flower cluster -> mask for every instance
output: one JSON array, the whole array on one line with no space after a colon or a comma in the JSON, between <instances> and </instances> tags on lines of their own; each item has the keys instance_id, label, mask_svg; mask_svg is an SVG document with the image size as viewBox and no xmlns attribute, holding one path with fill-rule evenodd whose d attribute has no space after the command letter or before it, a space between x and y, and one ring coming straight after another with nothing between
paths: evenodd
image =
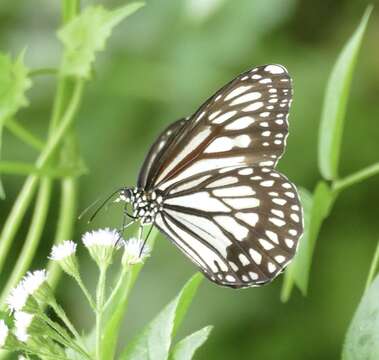
<instances>
[{"instance_id":1,"label":"flower cluster","mask_svg":"<svg viewBox=\"0 0 379 360\"><path fill-rule=\"evenodd\" d=\"M83 358L91 358L91 353L86 347L78 332L66 315L62 307L57 303L53 291L48 282L48 273L44 268L26 274L16 287L11 290L6 302L12 316L9 321L10 327L4 320L0 320L0 349L4 349L22 352L27 356L31 354L41 358L66 358L67 347ZM123 249L121 274L127 272L130 266L142 262L150 253L150 248L140 240L135 238L125 241L120 235L118 231L106 228L85 233L82 238L82 242L97 265L101 274L111 265L113 257L117 250ZM59 264L63 271L74 278L82 290L94 312L98 314L105 309L106 301L98 303L97 296L95 300L81 279L78 260L76 256L77 244L69 239L53 246L49 259ZM64 326L48 317L43 310L47 306L51 307ZM114 298L119 290L116 286L109 298Z\"/></svg>"}]
</instances>

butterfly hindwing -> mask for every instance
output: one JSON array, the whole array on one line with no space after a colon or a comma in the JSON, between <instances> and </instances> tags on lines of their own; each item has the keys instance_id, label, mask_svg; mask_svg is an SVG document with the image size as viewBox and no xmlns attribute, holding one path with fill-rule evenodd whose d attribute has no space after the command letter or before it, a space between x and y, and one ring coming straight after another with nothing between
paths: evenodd
<instances>
[{"instance_id":1,"label":"butterfly hindwing","mask_svg":"<svg viewBox=\"0 0 379 360\"><path fill-rule=\"evenodd\" d=\"M298 240L303 231L302 212L296 189L284 176L271 168L254 166L230 170L226 168L216 174L213 171L193 176L169 187L164 196L163 211L156 216L155 224L164 233L202 270L209 279L221 285L233 287L244 287L263 284L275 278L292 258L296 251Z\"/></svg>"}]
</instances>

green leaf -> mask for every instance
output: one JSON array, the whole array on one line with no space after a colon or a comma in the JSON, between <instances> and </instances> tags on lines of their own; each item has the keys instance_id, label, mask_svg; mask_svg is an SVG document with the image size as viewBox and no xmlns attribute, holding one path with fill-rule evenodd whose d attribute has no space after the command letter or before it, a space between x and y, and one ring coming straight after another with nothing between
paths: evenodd
<instances>
[{"instance_id":1,"label":"green leaf","mask_svg":"<svg viewBox=\"0 0 379 360\"><path fill-rule=\"evenodd\" d=\"M21 53L13 63L9 55L0 54L0 152L1 154L2 140L2 134L4 125L7 119L14 115L20 108L28 105L28 101L25 95L26 91L31 87L31 81L28 76L28 70L24 63L24 52ZM0 180L0 198L6 198L2 184Z\"/></svg>"},{"instance_id":2,"label":"green leaf","mask_svg":"<svg viewBox=\"0 0 379 360\"><path fill-rule=\"evenodd\" d=\"M342 360L356 360L360 359L371 360L375 360L379 358L379 276L377 276L375 280L364 294L361 300L347 333L344 346Z\"/></svg>"},{"instance_id":3,"label":"green leaf","mask_svg":"<svg viewBox=\"0 0 379 360\"><path fill-rule=\"evenodd\" d=\"M294 284L300 289L304 296L307 292L309 275L311 266L314 249L317 238L324 219L328 216L334 197L329 187L324 182L320 181L317 185L313 197L309 192L304 189L300 189L300 195L304 213L304 233L300 240L297 253L293 261L289 266L286 272L281 296L283 301L288 301Z\"/></svg>"},{"instance_id":4,"label":"green leaf","mask_svg":"<svg viewBox=\"0 0 379 360\"><path fill-rule=\"evenodd\" d=\"M208 326L186 337L177 343L173 349L171 353L170 360L191 360L198 349L204 344L208 337L212 329L212 326Z\"/></svg>"},{"instance_id":5,"label":"green leaf","mask_svg":"<svg viewBox=\"0 0 379 360\"><path fill-rule=\"evenodd\" d=\"M196 274L187 282L177 297L166 306L144 330L129 344L123 352L120 358L122 360L167 360L168 358L172 340L185 315L192 300L203 277L201 274Z\"/></svg>"},{"instance_id":6,"label":"green leaf","mask_svg":"<svg viewBox=\"0 0 379 360\"><path fill-rule=\"evenodd\" d=\"M124 19L132 14L144 5L142 2L134 2L126 5L114 10L108 10L101 6L92 6L88 7L80 14L58 31L58 37L64 45L64 52L62 70L63 75L80 77L81 78L88 78L90 75L92 62L95 60L95 53L104 49L106 42L114 27Z\"/></svg>"},{"instance_id":7,"label":"green leaf","mask_svg":"<svg viewBox=\"0 0 379 360\"><path fill-rule=\"evenodd\" d=\"M319 133L318 154L318 162L320 171L323 177L330 180L337 178L341 143L345 116L349 92L351 84L353 73L357 60L358 53L371 11L373 6L368 6L358 27L344 47L337 60L333 68L329 78L325 94Z\"/></svg>"}]
</instances>

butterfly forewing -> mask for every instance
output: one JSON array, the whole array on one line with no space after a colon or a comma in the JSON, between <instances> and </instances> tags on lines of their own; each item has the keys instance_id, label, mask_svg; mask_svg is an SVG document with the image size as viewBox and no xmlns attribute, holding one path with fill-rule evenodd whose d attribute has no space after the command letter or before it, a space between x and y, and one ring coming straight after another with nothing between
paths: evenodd
<instances>
[{"instance_id":1,"label":"butterfly forewing","mask_svg":"<svg viewBox=\"0 0 379 360\"><path fill-rule=\"evenodd\" d=\"M299 238L302 233L302 213L296 189L285 177L273 169L264 167L246 167L227 171L216 175L212 172L200 174L171 187L165 195L163 210L156 220L156 225L193 261L201 268L208 278L217 283L234 287L242 287L263 284L273 279L294 256Z\"/></svg>"},{"instance_id":2,"label":"butterfly forewing","mask_svg":"<svg viewBox=\"0 0 379 360\"><path fill-rule=\"evenodd\" d=\"M273 167L283 153L288 132L287 119L291 98L291 82L287 72L284 68L278 65L269 65L255 68L242 74L224 87L202 105L198 111L187 121L174 144L169 149L169 154L158 164L154 164L148 173L153 182L152 186L161 188L197 173L213 169L237 166L256 165Z\"/></svg>"}]
</instances>

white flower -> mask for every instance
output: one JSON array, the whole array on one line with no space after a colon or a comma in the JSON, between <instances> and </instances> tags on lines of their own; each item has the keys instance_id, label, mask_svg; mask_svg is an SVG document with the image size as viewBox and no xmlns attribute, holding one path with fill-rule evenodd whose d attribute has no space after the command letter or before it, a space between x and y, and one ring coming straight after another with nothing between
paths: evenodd
<instances>
[{"instance_id":1,"label":"white flower","mask_svg":"<svg viewBox=\"0 0 379 360\"><path fill-rule=\"evenodd\" d=\"M33 320L34 315L25 312L19 311L20 312L15 312L14 316L15 320L15 328L14 333L17 339L22 342L26 342L29 338L30 334L28 333L28 329L31 324Z\"/></svg>"},{"instance_id":2,"label":"white flower","mask_svg":"<svg viewBox=\"0 0 379 360\"><path fill-rule=\"evenodd\" d=\"M8 337L9 331L8 327L5 323L4 320L0 320L0 350L4 346Z\"/></svg>"},{"instance_id":3,"label":"white flower","mask_svg":"<svg viewBox=\"0 0 379 360\"><path fill-rule=\"evenodd\" d=\"M29 295L25 288L24 287L22 280L16 287L12 289L9 295L6 300L6 302L11 312L17 311L21 311L24 307L25 306L28 299Z\"/></svg>"},{"instance_id":4,"label":"white flower","mask_svg":"<svg viewBox=\"0 0 379 360\"><path fill-rule=\"evenodd\" d=\"M136 238L132 238L127 241L123 241L124 247L124 254L121 262L125 265L131 265L143 262L144 259L150 255L151 250L148 244L144 244L144 242Z\"/></svg>"},{"instance_id":5,"label":"white flower","mask_svg":"<svg viewBox=\"0 0 379 360\"><path fill-rule=\"evenodd\" d=\"M100 268L105 268L111 264L113 252L117 245L122 243L123 239L117 230L113 229L106 228L90 232L85 233L82 238L83 243L87 247L89 251L91 256L95 261Z\"/></svg>"},{"instance_id":6,"label":"white flower","mask_svg":"<svg viewBox=\"0 0 379 360\"><path fill-rule=\"evenodd\" d=\"M54 245L51 251L50 257L53 261L57 261L63 270L68 274L72 276L77 278L79 275L79 268L77 260L75 255L76 251L77 244L71 240L67 240L57 245Z\"/></svg>"},{"instance_id":7,"label":"white flower","mask_svg":"<svg viewBox=\"0 0 379 360\"><path fill-rule=\"evenodd\" d=\"M87 248L94 246L105 246L110 247L110 246L114 247L118 242L122 240L120 235L118 231L114 229L104 228L106 229L101 229L89 232L87 232L83 235L82 240L84 244Z\"/></svg>"},{"instance_id":8,"label":"white flower","mask_svg":"<svg viewBox=\"0 0 379 360\"><path fill-rule=\"evenodd\" d=\"M29 295L33 295L47 280L47 273L45 269L41 270L37 270L32 272L28 272L26 276L24 277L23 282L23 286Z\"/></svg>"},{"instance_id":9,"label":"white flower","mask_svg":"<svg viewBox=\"0 0 379 360\"><path fill-rule=\"evenodd\" d=\"M60 261L74 254L75 254L77 245L76 243L70 240L66 240L59 244L53 246L51 251L50 258L52 260L56 261Z\"/></svg>"}]
</instances>

